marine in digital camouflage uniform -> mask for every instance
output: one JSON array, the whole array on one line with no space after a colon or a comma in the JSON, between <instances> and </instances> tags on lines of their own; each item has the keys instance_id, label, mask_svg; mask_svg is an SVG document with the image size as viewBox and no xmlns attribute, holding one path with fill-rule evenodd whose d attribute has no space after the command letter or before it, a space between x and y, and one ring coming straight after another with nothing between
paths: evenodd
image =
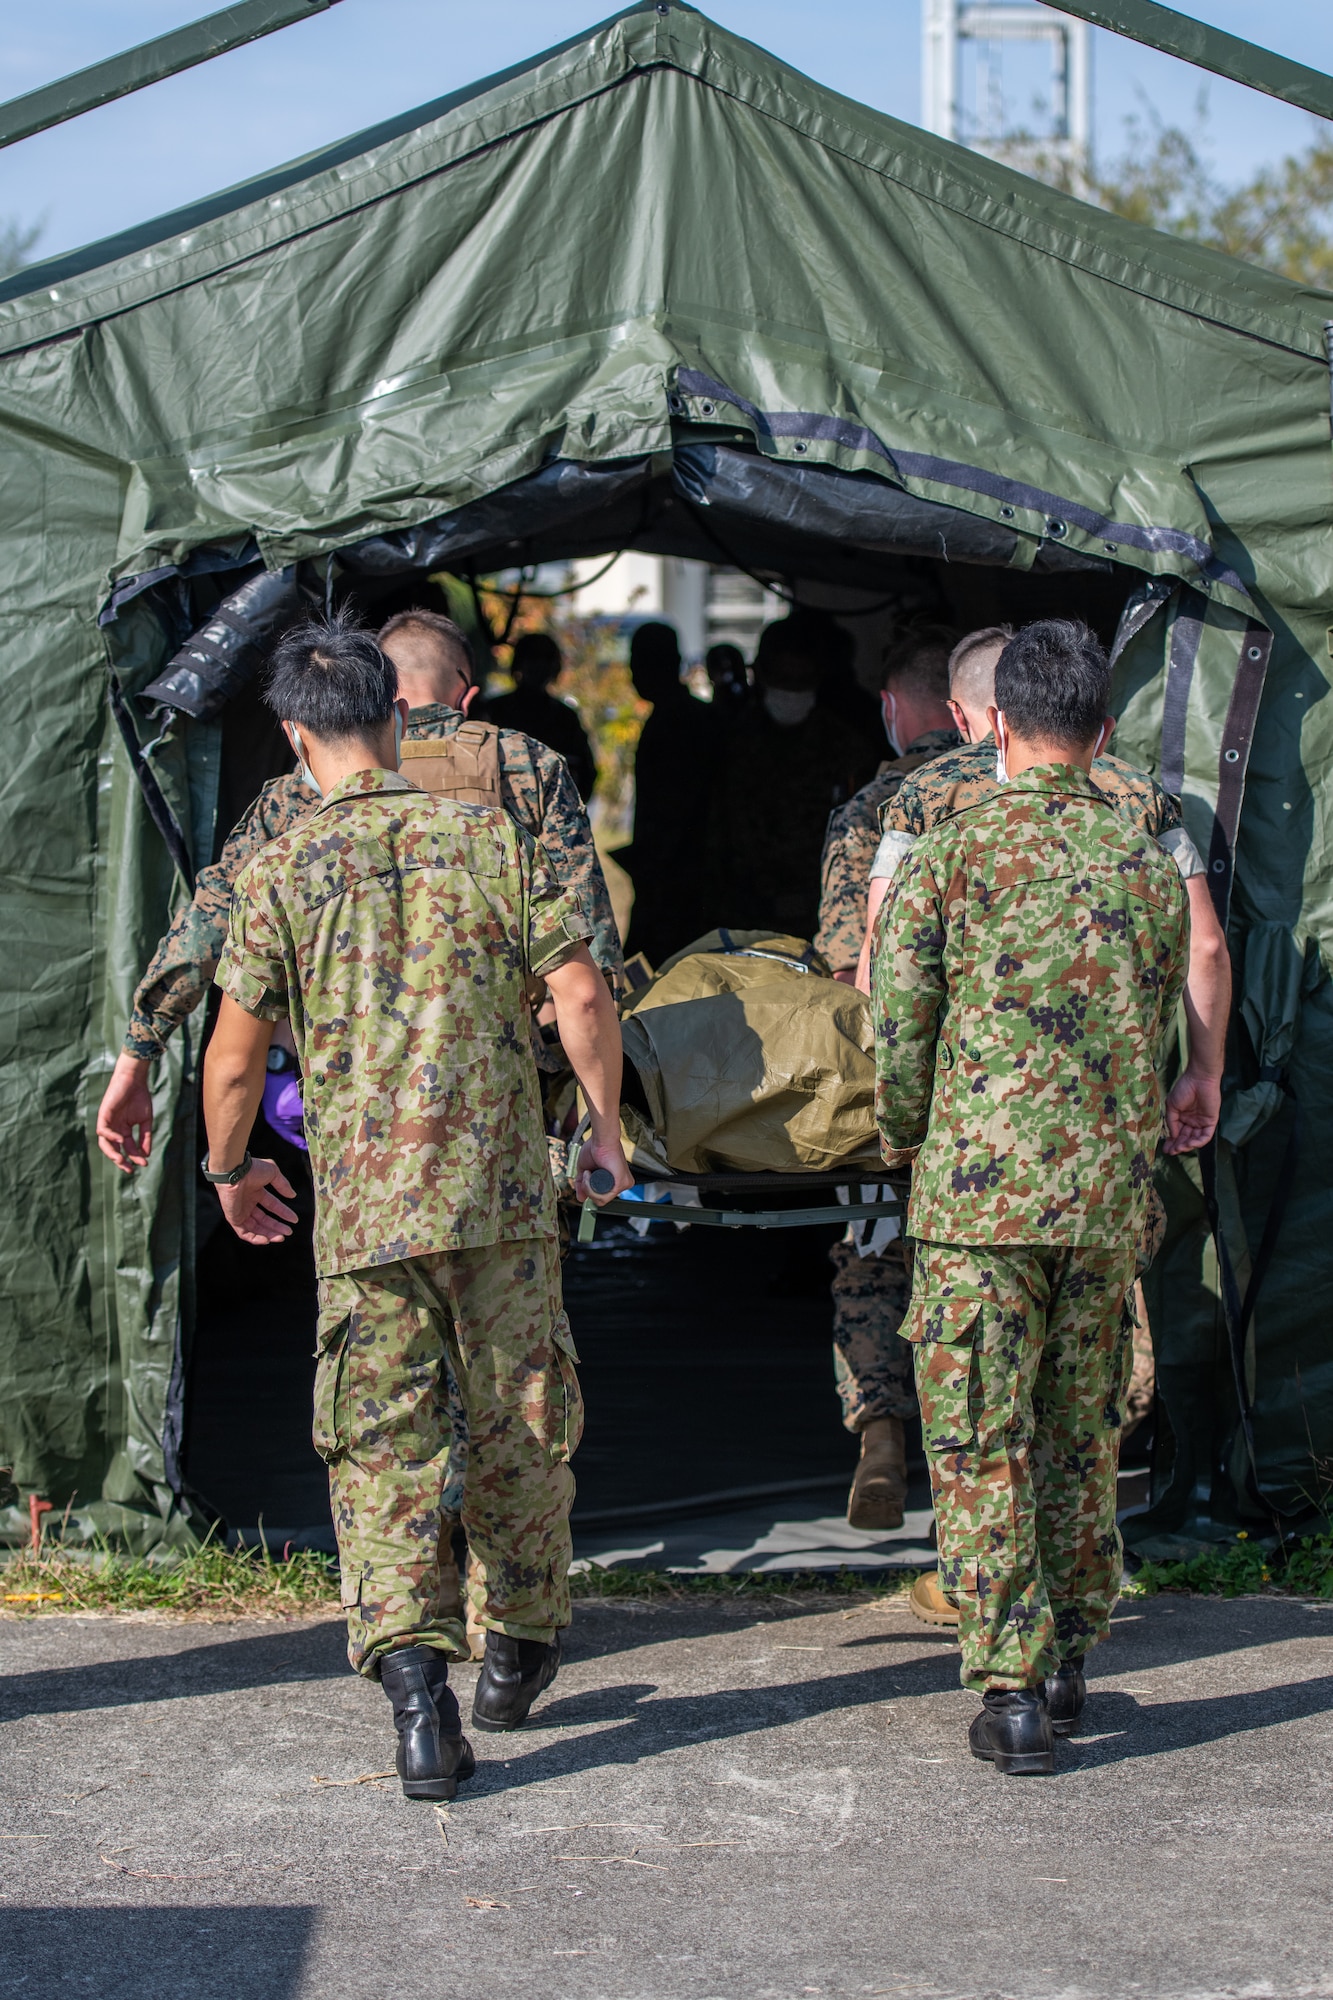
<instances>
[{"instance_id":1,"label":"marine in digital camouflage uniform","mask_svg":"<svg viewBox=\"0 0 1333 2000\"><path fill-rule=\"evenodd\" d=\"M877 1117L887 1159L914 1155L909 1230L915 1242L915 1281L905 1334L916 1346L916 1375L935 1500L942 1584L959 1601L963 1684L982 1690L1033 1689L1105 1634L1118 1587L1122 1551L1115 1521L1115 1469L1131 1346L1127 1305L1164 1108L1155 1059L1184 981L1189 939L1186 895L1176 865L1073 764L1034 765L997 789L990 792L921 835L892 881L877 923L873 992L878 1072Z\"/></svg>"},{"instance_id":2,"label":"marine in digital camouflage uniform","mask_svg":"<svg viewBox=\"0 0 1333 2000\"><path fill-rule=\"evenodd\" d=\"M242 868L265 845L295 828L315 811L320 800L297 772L271 779L229 836L216 863L200 871L191 903L179 912L159 946L135 994L123 1049L136 1058L155 1061L176 1028L197 1008L209 988L224 941L233 886ZM518 826L541 843L562 884L576 895L592 927L591 951L595 960L617 985L624 976L620 940L587 814L562 757L516 730L497 730L501 804ZM463 714L440 703L411 709L404 732L404 741L451 740L464 725Z\"/></svg>"},{"instance_id":3,"label":"marine in digital camouflage uniform","mask_svg":"<svg viewBox=\"0 0 1333 2000\"><path fill-rule=\"evenodd\" d=\"M911 1291L902 1238L888 1243L877 1255L864 1255L850 1234L828 1252L835 1271L832 1285L834 1374L845 1426L855 1435L880 1417L912 1418L916 1412L910 1347L897 1335ZM816 947L836 974L856 968L865 932L869 874L880 840L880 809L919 767L956 746L960 738L953 729L934 729L917 736L902 756L883 762L874 779L830 815L821 864L821 889Z\"/></svg>"},{"instance_id":4,"label":"marine in digital camouflage uniform","mask_svg":"<svg viewBox=\"0 0 1333 2000\"><path fill-rule=\"evenodd\" d=\"M446 1355L466 1406L470 1445L462 1514L491 1632L544 1642L568 1622L570 1460L582 1423L574 1353L560 1299L552 1185L524 1002L525 980L565 964L592 930L536 843L501 811L430 797L398 773L375 768L346 778L238 873L216 982L245 1013L290 1023L304 1077L307 1138L316 1193L314 1248L320 1283L315 1442L328 1464L353 1667L374 1678L388 1649L412 1642L465 1656L463 1621L440 1601L450 1564L442 1505L451 1477Z\"/></svg>"}]
</instances>

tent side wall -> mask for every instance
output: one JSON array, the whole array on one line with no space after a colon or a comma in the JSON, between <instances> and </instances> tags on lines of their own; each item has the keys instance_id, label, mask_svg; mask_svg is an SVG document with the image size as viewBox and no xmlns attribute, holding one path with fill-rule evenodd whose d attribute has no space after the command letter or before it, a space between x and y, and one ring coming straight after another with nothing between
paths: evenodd
<instances>
[{"instance_id":1,"label":"tent side wall","mask_svg":"<svg viewBox=\"0 0 1333 2000\"><path fill-rule=\"evenodd\" d=\"M1323 326L1333 302L1093 210L821 90L677 5L641 8L421 125L208 216L156 246L0 302L0 426L18 451L7 485L6 673L21 727L3 746L10 927L36 949L1 972L10 1202L0 1260L16 1309L0 1364L21 1388L11 1420L24 1483L63 1495L131 1437L106 1490L114 1502L170 1484L172 1379L189 1257L188 1164L194 1139L182 1117L147 1174L120 1184L91 1147L90 1122L136 977L173 900L183 895L105 719L108 660L93 625L108 582L253 533L271 567L434 518L550 464L669 456L676 424L742 438L774 463L872 475L1013 534L1017 568L1054 544L1163 583L1163 602L1123 660L1125 750L1156 770L1180 710L1179 788L1209 848L1221 798L1245 804L1232 909L1237 947L1266 926L1278 933L1254 960L1251 1033L1279 1048L1284 935L1305 981L1290 1028L1309 1131L1333 1108L1319 957L1333 925L1325 772L1333 749L1326 646L1333 461ZM1257 1424L1290 1479L1293 1358L1311 1364L1317 1449L1333 1453L1333 1396L1309 1313L1311 1259L1303 1252L1270 1275L1256 1326ZM145 713L139 740L202 858L210 842L216 742L192 724L159 732ZM1163 1339L1200 1354L1214 1288L1193 1223L1160 1319ZM1235 1205L1256 1245L1271 1190L1282 1105L1236 1140ZM132 695L167 650L147 608L130 606L110 631L111 660ZM1252 617L1276 635L1259 706L1232 766L1241 635ZM1283 1241L1328 1238L1323 1171L1308 1159ZM1181 669L1173 637L1184 592L1205 604L1208 640ZM1225 1411L1193 1416L1213 1477L1236 1429ZM158 1086L169 1123L194 1050L183 1039ZM70 785L52 807L51 769Z\"/></svg>"}]
</instances>

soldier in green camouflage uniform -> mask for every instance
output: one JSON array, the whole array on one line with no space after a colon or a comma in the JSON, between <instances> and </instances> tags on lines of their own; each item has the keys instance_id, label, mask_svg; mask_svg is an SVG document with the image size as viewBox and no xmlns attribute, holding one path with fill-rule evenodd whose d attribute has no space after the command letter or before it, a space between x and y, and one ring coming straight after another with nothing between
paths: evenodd
<instances>
[{"instance_id":1,"label":"soldier in green camouflage uniform","mask_svg":"<svg viewBox=\"0 0 1333 2000\"><path fill-rule=\"evenodd\" d=\"M942 1580L959 1601L964 1684L987 1694L972 1748L1007 1769L1051 1769L1047 1688L1078 1685L1072 1715L1082 1706L1081 1656L1107 1630L1122 1561L1115 1519L1115 1470L1130 1343L1126 1309L1164 1107L1156 1060L1185 978L1189 912L1179 872L1155 841L1132 829L1086 775L1109 679L1103 653L1086 629L1052 620L1021 633L1000 659L995 692L1012 774L1003 789L956 812L918 840L892 883L878 922L873 981L880 1132L887 1159L914 1156L909 1228L917 1249L909 1322L935 1500ZM1015 1716L1034 1731L1031 1763L1009 1757Z\"/></svg>"},{"instance_id":2,"label":"soldier in green camouflage uniform","mask_svg":"<svg viewBox=\"0 0 1333 2000\"><path fill-rule=\"evenodd\" d=\"M319 800L297 772L271 780L228 837L217 862L200 871L191 903L180 911L158 947L136 991L123 1046L126 1055L145 1061L155 1060L176 1028L198 1007L210 985L225 936L232 889L240 870L264 845L295 828L315 810ZM500 729L498 739L502 804L517 825L541 842L562 883L577 896L592 925L591 949L595 959L618 985L623 975L620 941L586 811L562 757L518 731ZM457 710L435 702L410 709L404 740L449 740L463 724L464 716Z\"/></svg>"},{"instance_id":3,"label":"soldier in green camouflage uniform","mask_svg":"<svg viewBox=\"0 0 1333 2000\"><path fill-rule=\"evenodd\" d=\"M316 811L253 858L238 875L217 980L225 996L204 1071L212 1179L244 1141L249 1090L263 1075L264 1024L288 1020L301 1064L315 1201L314 1252L321 1286L314 1441L328 1463L353 1667L372 1678L398 1648L464 1654L463 1622L438 1603L446 1544L440 1515L452 1440L445 1376L446 1354L466 1406L470 1439L462 1518L485 1588L488 1668L496 1635L545 1650L568 1618L570 1460L582 1423L574 1356L560 1300L554 1209L538 1082L525 1022L527 979L548 981L573 1062L603 1130L586 1157L629 1184L617 1141L619 1033L608 989L584 946L591 929L537 846L503 811L434 797L382 763L383 726L325 726L328 681L373 657L380 705L392 703L393 671L368 636L334 628L283 640L271 695L323 789ZM229 1221L267 1241L290 1215L269 1192L281 1177L254 1162L223 1198Z\"/></svg>"},{"instance_id":4,"label":"soldier in green camouflage uniform","mask_svg":"<svg viewBox=\"0 0 1333 2000\"><path fill-rule=\"evenodd\" d=\"M835 1270L832 1285L834 1374L845 1426L860 1440L860 1456L848 1500L848 1523L867 1530L890 1530L901 1525L907 1485L904 1421L916 1415L910 1348L898 1335L910 1295L910 1276L900 1231L874 1251L869 1245L886 1237L897 1220L853 1225L828 1254ZM934 627L910 632L888 649L884 660L882 706L890 747L906 746L881 766L873 779L829 817L822 859L819 923L814 942L837 978L853 981L865 934L869 873L880 839L880 810L913 772L956 746L959 740L947 707L950 635Z\"/></svg>"}]
</instances>

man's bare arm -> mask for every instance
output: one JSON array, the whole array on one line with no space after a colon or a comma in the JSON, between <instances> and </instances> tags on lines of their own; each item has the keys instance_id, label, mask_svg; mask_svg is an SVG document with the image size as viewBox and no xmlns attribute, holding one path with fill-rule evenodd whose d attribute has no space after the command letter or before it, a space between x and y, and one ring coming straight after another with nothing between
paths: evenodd
<instances>
[{"instance_id":1,"label":"man's bare arm","mask_svg":"<svg viewBox=\"0 0 1333 2000\"><path fill-rule=\"evenodd\" d=\"M1222 1071L1231 1001L1231 967L1225 936L1215 911L1205 875L1194 875L1185 884L1190 904L1191 929L1189 965L1184 995L1189 1044L1187 1065L1169 1094L1166 1107L1167 1133L1165 1152L1175 1155L1196 1150L1212 1138L1220 1115Z\"/></svg>"},{"instance_id":2,"label":"man's bare arm","mask_svg":"<svg viewBox=\"0 0 1333 2000\"><path fill-rule=\"evenodd\" d=\"M575 1188L580 1201L589 1197L588 1175L597 1168L607 1169L614 1176L613 1190L591 1197L602 1204L632 1185L632 1177L622 1152L619 1133L620 1088L623 1058L618 1018L605 979L583 944L563 964L542 973L554 1004L560 1042L582 1090L591 1115L590 1137L580 1153Z\"/></svg>"},{"instance_id":3,"label":"man's bare arm","mask_svg":"<svg viewBox=\"0 0 1333 2000\"><path fill-rule=\"evenodd\" d=\"M224 993L205 1059L203 1083L203 1105L209 1145L208 1162L211 1171L225 1172L241 1164L263 1095L267 1056L275 1024L247 1013ZM278 1196L294 1197L295 1192L273 1160L255 1159L246 1178L234 1187L219 1186L217 1192L227 1221L243 1241L261 1246L287 1238L298 1216Z\"/></svg>"}]
</instances>

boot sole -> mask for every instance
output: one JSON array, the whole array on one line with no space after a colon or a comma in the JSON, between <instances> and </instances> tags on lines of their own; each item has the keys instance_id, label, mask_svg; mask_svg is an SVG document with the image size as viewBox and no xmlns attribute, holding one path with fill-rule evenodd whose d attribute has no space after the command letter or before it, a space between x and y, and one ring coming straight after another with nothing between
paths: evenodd
<instances>
[{"instance_id":1,"label":"boot sole","mask_svg":"<svg viewBox=\"0 0 1333 2000\"><path fill-rule=\"evenodd\" d=\"M995 1769L1005 1775L1054 1775L1054 1752L1001 1754L988 1753L972 1748L972 1754L976 1759L992 1763Z\"/></svg>"},{"instance_id":2,"label":"boot sole","mask_svg":"<svg viewBox=\"0 0 1333 2000\"><path fill-rule=\"evenodd\" d=\"M469 1781L476 1773L476 1760L470 1745L464 1738L463 1752L455 1772L445 1778L410 1780L399 1777L403 1794L406 1798L437 1802L448 1802L456 1796L459 1786Z\"/></svg>"},{"instance_id":3,"label":"boot sole","mask_svg":"<svg viewBox=\"0 0 1333 2000\"><path fill-rule=\"evenodd\" d=\"M956 1630L959 1623L957 1610L937 1611L920 1607L909 1595L908 1608L910 1612L918 1621L934 1627L941 1627Z\"/></svg>"}]
</instances>

